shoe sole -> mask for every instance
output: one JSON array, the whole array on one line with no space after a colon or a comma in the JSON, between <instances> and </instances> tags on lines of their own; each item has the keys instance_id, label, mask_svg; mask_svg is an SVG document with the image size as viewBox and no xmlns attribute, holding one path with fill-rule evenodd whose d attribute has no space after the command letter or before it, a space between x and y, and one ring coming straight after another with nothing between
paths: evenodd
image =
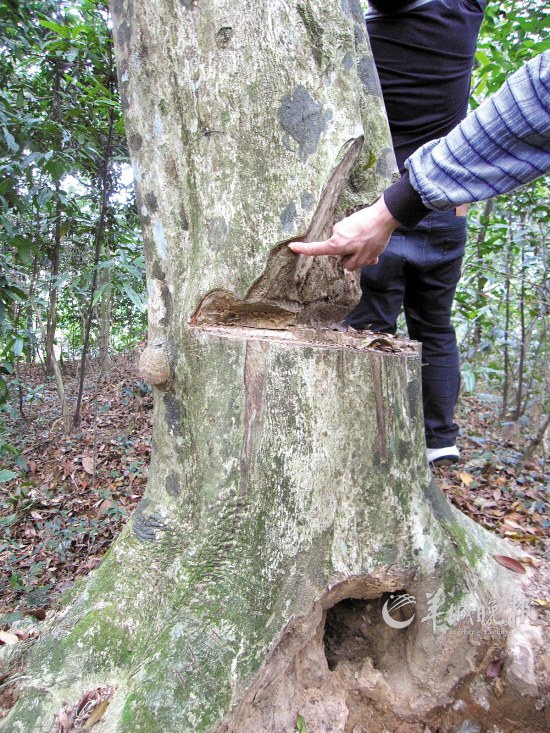
<instances>
[{"instance_id":1,"label":"shoe sole","mask_svg":"<svg viewBox=\"0 0 550 733\"><path fill-rule=\"evenodd\" d=\"M454 456L452 457L443 457L435 460L430 463L435 467L448 467L453 465L458 462L459 458Z\"/></svg>"}]
</instances>

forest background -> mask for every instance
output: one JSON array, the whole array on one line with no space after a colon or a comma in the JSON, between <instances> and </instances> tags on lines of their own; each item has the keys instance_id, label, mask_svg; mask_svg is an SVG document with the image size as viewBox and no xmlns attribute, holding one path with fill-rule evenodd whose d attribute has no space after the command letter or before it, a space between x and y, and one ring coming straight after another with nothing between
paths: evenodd
<instances>
[{"instance_id":1,"label":"forest background","mask_svg":"<svg viewBox=\"0 0 550 733\"><path fill-rule=\"evenodd\" d=\"M143 254L113 57L111 27L106 3L95 0L1 0L0 5L0 532L3 599L0 608L9 612L8 622L24 610L47 607L55 590L94 567L138 499L144 485L149 454L150 388L132 372L134 348L146 339L146 290ZM514 193L472 207L463 277L457 292L454 319L461 349L463 382L462 416L469 443L464 467L439 477L455 502L481 522L538 554L548 556L548 478L545 437L550 420L548 203L550 184L546 177ZM544 0L490 2L479 40L470 106L475 107L526 60L549 48L550 9Z\"/></svg>"}]
</instances>

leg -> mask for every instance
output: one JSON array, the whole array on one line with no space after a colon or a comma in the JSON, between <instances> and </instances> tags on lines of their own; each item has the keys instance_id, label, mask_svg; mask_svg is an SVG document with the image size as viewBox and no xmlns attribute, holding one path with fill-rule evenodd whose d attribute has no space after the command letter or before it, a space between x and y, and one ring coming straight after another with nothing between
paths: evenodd
<instances>
[{"instance_id":1,"label":"leg","mask_svg":"<svg viewBox=\"0 0 550 733\"><path fill-rule=\"evenodd\" d=\"M459 356L454 328L451 323L451 309L456 288L460 275L466 235L465 222L457 221L455 227L442 229L433 228L425 232L422 261L422 265L407 265L407 283L404 300L405 314L410 337L422 343L422 372L424 415L427 448L445 448L455 445L458 428L453 418L460 385L460 373Z\"/></svg>"},{"instance_id":2,"label":"leg","mask_svg":"<svg viewBox=\"0 0 550 733\"><path fill-rule=\"evenodd\" d=\"M404 236L398 229L390 240L386 249L379 258L379 264L362 268L360 282L362 294L359 303L344 319L347 324L358 330L366 329L394 334L396 330L396 322L402 305L405 290L404 261L401 253Z\"/></svg>"}]
</instances>

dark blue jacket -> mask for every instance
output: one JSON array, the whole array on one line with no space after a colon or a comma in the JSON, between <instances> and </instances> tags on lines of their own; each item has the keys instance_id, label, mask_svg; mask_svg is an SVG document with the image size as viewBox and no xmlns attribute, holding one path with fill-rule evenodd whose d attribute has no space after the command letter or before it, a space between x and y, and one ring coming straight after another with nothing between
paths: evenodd
<instances>
[{"instance_id":1,"label":"dark blue jacket","mask_svg":"<svg viewBox=\"0 0 550 733\"><path fill-rule=\"evenodd\" d=\"M380 79L399 169L403 172L405 159L425 142L444 136L462 120L467 112L471 75L479 30L488 0L371 0L366 20L373 53Z\"/></svg>"}]
</instances>

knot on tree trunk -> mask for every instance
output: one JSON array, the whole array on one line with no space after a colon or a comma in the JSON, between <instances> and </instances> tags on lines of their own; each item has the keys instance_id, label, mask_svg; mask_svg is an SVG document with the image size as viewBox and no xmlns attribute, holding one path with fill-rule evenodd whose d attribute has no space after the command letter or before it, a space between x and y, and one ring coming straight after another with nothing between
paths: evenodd
<instances>
[{"instance_id":1,"label":"knot on tree trunk","mask_svg":"<svg viewBox=\"0 0 550 733\"><path fill-rule=\"evenodd\" d=\"M150 343L140 356L138 372L141 379L150 384L156 386L168 385L172 377L172 356L170 346L164 341L155 341Z\"/></svg>"}]
</instances>

